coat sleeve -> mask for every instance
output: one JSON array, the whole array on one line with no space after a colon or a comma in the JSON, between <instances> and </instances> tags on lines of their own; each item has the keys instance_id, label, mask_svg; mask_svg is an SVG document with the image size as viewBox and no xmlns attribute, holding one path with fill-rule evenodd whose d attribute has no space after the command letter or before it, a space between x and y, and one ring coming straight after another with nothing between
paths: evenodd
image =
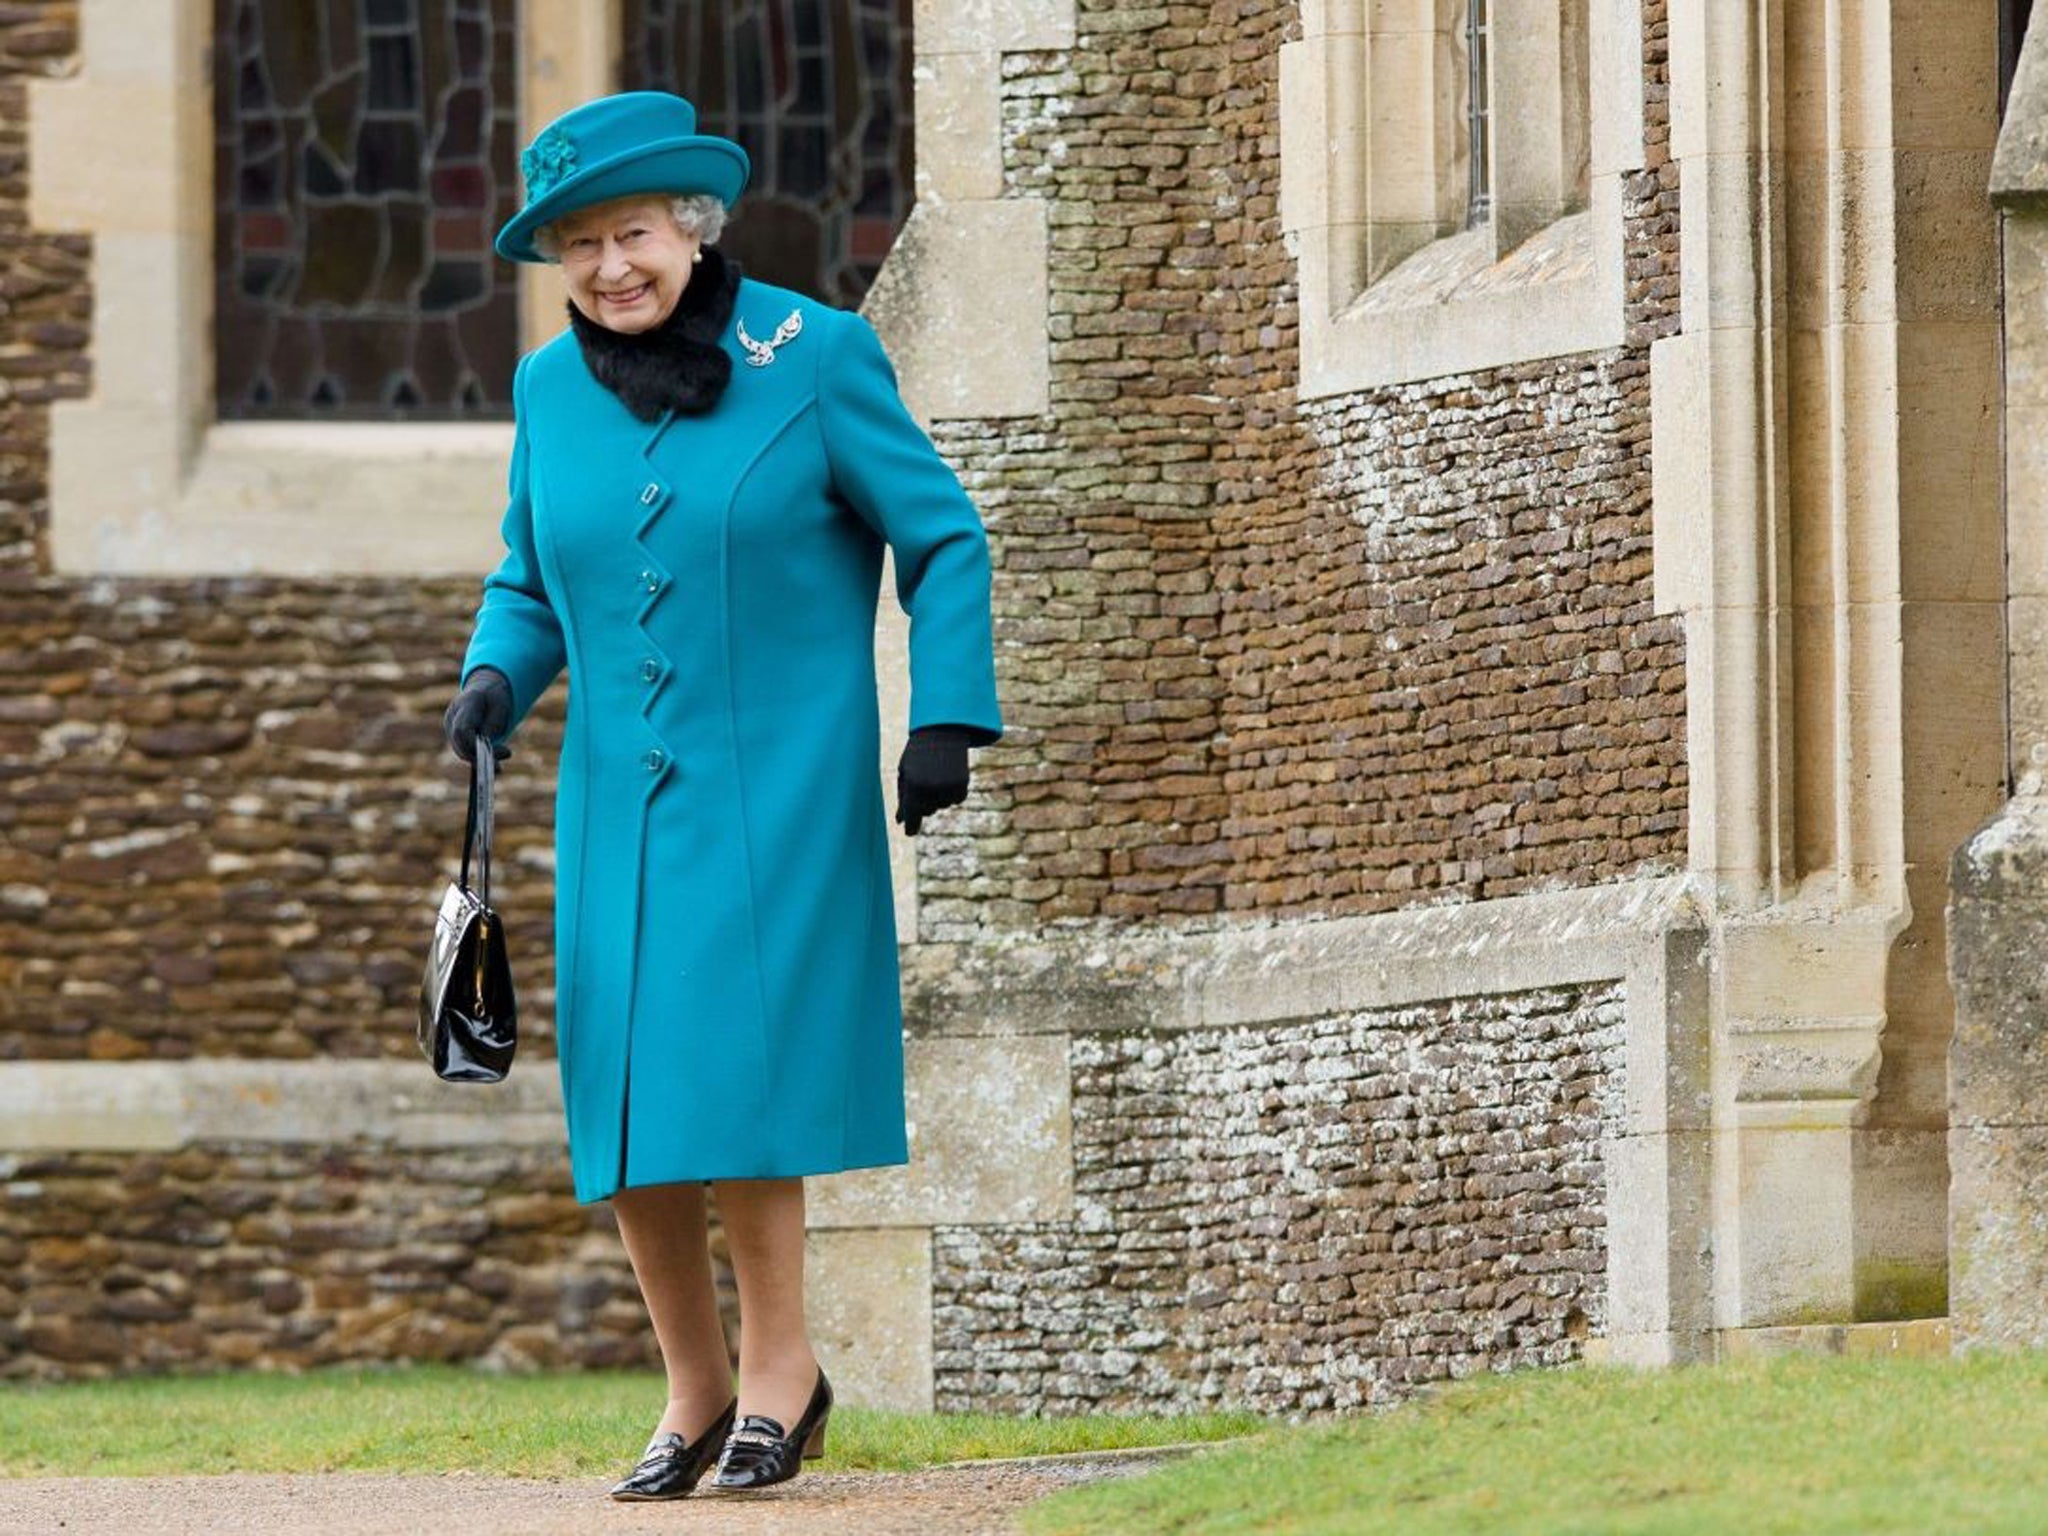
<instances>
[{"instance_id":1,"label":"coat sleeve","mask_svg":"<svg viewBox=\"0 0 2048 1536\"><path fill-rule=\"evenodd\" d=\"M508 476L508 503L502 522L503 558L482 581L482 598L461 668L462 683L475 668L488 665L503 673L510 683L514 702L508 737L566 665L566 647L559 619L545 587L535 550L529 476L529 452L525 379L528 359L522 358L514 373L515 434Z\"/></svg>"},{"instance_id":2,"label":"coat sleeve","mask_svg":"<svg viewBox=\"0 0 2048 1536\"><path fill-rule=\"evenodd\" d=\"M973 732L973 746L1000 740L1004 730L995 686L992 629L992 567L987 537L979 513L958 479L901 399L894 368L870 322L856 311L838 311L827 331L818 388L821 427L835 487L842 498L886 541L892 552L898 601L910 618L908 645L911 689L908 729L934 724L955 724Z\"/></svg>"}]
</instances>

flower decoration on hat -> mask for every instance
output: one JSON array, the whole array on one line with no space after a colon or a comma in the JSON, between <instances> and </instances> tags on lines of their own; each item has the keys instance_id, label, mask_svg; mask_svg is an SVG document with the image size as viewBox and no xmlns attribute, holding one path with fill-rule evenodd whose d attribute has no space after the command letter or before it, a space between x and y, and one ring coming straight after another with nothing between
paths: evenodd
<instances>
[{"instance_id":1,"label":"flower decoration on hat","mask_svg":"<svg viewBox=\"0 0 2048 1536\"><path fill-rule=\"evenodd\" d=\"M577 168L576 144L559 127L551 125L522 154L521 165L530 202L544 196Z\"/></svg>"}]
</instances>

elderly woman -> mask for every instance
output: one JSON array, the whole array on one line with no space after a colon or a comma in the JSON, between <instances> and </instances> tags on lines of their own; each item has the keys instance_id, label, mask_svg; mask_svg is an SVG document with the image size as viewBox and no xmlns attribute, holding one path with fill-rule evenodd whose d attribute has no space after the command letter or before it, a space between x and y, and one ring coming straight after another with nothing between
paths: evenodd
<instances>
[{"instance_id":1,"label":"elderly woman","mask_svg":"<svg viewBox=\"0 0 2048 1536\"><path fill-rule=\"evenodd\" d=\"M571 326L519 360L503 559L486 578L445 733L458 758L503 746L559 673L570 684L556 804L557 1043L574 1190L580 1202L610 1199L667 1368L668 1401L640 1463L611 1492L624 1500L681 1497L717 1462L709 1487L751 1489L786 1480L821 1449L833 1395L805 1332L803 1176L907 1161L900 1003L874 663L874 624L885 543L910 626L908 742L898 767L896 817L913 836L926 816L966 798L969 748L998 740L987 539L972 502L900 400L891 364L866 319L745 276L714 244L750 170L739 144L696 132L692 105L668 92L628 92L581 105L545 129L523 155L528 200L495 242L508 259L560 263ZM733 1257L742 1316L737 1396L717 1311L706 1237L706 1189L713 1191Z\"/></svg>"}]
</instances>

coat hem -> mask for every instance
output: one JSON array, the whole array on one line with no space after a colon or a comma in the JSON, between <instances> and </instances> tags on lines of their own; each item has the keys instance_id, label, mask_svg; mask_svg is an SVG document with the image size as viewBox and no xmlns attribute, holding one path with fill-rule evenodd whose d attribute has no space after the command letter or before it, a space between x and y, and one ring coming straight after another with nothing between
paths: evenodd
<instances>
[{"instance_id":1,"label":"coat hem","mask_svg":"<svg viewBox=\"0 0 2048 1536\"><path fill-rule=\"evenodd\" d=\"M758 1163L743 1171L706 1174L696 1173L621 1183L601 1193L587 1196L578 1193L575 1197L580 1204L594 1204L611 1198L622 1189L641 1188L673 1183L710 1183L716 1181L747 1179L771 1179L820 1176L866 1168L907 1165L911 1159L906 1155L879 1157L866 1160L841 1160L826 1166L814 1162L795 1166L762 1168Z\"/></svg>"}]
</instances>

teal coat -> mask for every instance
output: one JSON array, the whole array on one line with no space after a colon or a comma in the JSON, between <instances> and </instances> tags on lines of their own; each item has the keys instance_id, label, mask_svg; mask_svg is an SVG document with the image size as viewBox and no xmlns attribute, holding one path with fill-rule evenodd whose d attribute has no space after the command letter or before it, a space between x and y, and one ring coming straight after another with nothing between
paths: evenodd
<instances>
[{"instance_id":1,"label":"teal coat","mask_svg":"<svg viewBox=\"0 0 2048 1536\"><path fill-rule=\"evenodd\" d=\"M487 663L512 681L514 730L565 669L569 691L556 798L556 1028L575 1196L587 1204L627 1187L672 1181L803 1175L907 1161L899 975L880 752L874 630L885 540L893 554L897 596L909 617L910 728L946 722L1003 734L994 682L988 541L973 502L900 399L892 365L867 320L770 284L743 278L722 343L735 359L730 385L711 412L642 423L592 377L569 330L522 357L515 374L515 429L501 563L487 576L460 675ZM752 363L739 328L773 359Z\"/></svg>"}]
</instances>

